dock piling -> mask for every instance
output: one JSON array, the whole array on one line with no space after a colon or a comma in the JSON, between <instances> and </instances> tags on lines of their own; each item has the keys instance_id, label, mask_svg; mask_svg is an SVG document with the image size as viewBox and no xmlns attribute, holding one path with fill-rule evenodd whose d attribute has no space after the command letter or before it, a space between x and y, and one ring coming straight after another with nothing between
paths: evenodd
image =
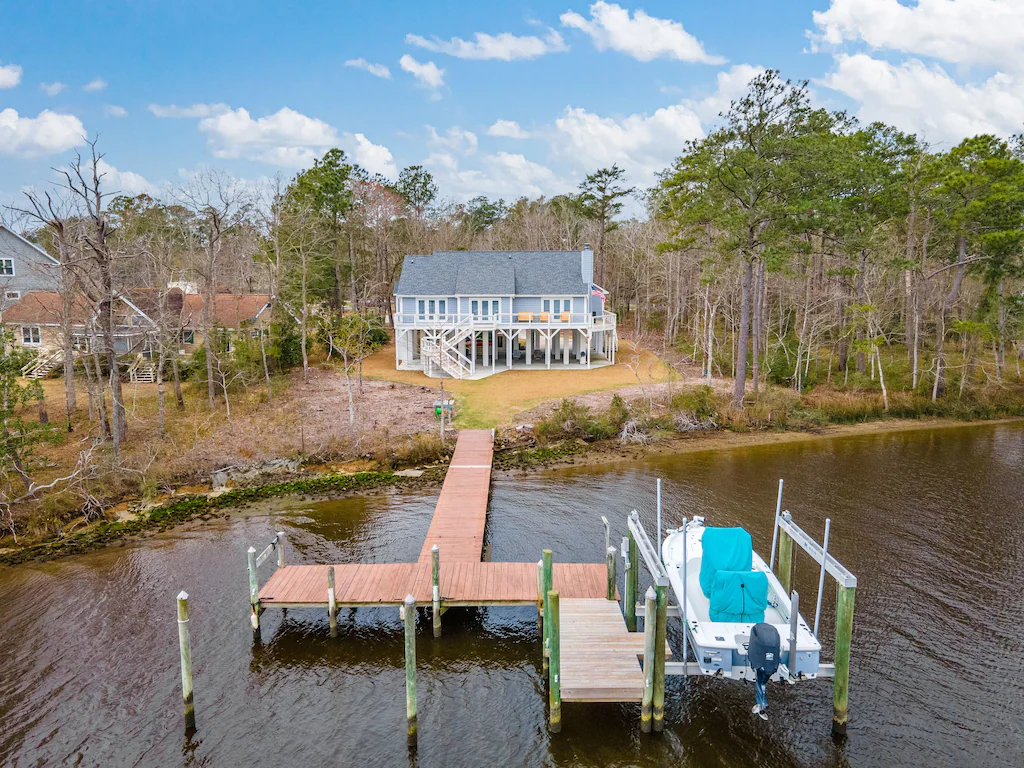
<instances>
[{"instance_id":1,"label":"dock piling","mask_svg":"<svg viewBox=\"0 0 1024 768\"><path fill-rule=\"evenodd\" d=\"M408 594L404 602L405 665L407 724L407 745L415 746L417 739L417 707L416 684L416 640L415 636L416 602L413 594Z\"/></svg>"},{"instance_id":2,"label":"dock piling","mask_svg":"<svg viewBox=\"0 0 1024 768\"><path fill-rule=\"evenodd\" d=\"M785 530L779 530L779 548L778 571L777 576L783 588L786 592L790 591L792 586L793 556L793 540L789 533Z\"/></svg>"},{"instance_id":3,"label":"dock piling","mask_svg":"<svg viewBox=\"0 0 1024 768\"><path fill-rule=\"evenodd\" d=\"M800 597L797 591L793 590L790 596L791 601L790 622L789 647L789 659L788 663L790 678L796 678L797 644L800 603Z\"/></svg>"},{"instance_id":4,"label":"dock piling","mask_svg":"<svg viewBox=\"0 0 1024 768\"><path fill-rule=\"evenodd\" d=\"M330 636L335 639L338 635L337 622L337 609L335 585L335 573L334 566L328 567L328 608L329 618Z\"/></svg>"},{"instance_id":5,"label":"dock piling","mask_svg":"<svg viewBox=\"0 0 1024 768\"><path fill-rule=\"evenodd\" d=\"M560 628L559 605L559 591L549 590L547 594L547 601L549 605L549 619L550 625L548 633L550 641L549 674L549 728L552 733L559 733L561 729L561 696L560 673Z\"/></svg>"},{"instance_id":6,"label":"dock piling","mask_svg":"<svg viewBox=\"0 0 1024 768\"><path fill-rule=\"evenodd\" d=\"M552 549L543 549L542 556L543 593L546 597L544 603L543 644L543 671L547 672L549 668L551 619L550 610L550 593L553 587L553 574Z\"/></svg>"},{"instance_id":7,"label":"dock piling","mask_svg":"<svg viewBox=\"0 0 1024 768\"><path fill-rule=\"evenodd\" d=\"M644 683L644 689L641 707L641 730L645 733L651 733L654 684L654 668L655 664L657 597L655 589L651 585L645 595L644 634L644 661L643 665Z\"/></svg>"},{"instance_id":8,"label":"dock piling","mask_svg":"<svg viewBox=\"0 0 1024 768\"><path fill-rule=\"evenodd\" d=\"M608 546L606 552L607 580L607 592L606 596L608 600L616 600L616 547Z\"/></svg>"},{"instance_id":9,"label":"dock piling","mask_svg":"<svg viewBox=\"0 0 1024 768\"><path fill-rule=\"evenodd\" d=\"M854 605L857 587L846 587L841 584L837 584L834 691L833 702L834 707L832 731L837 736L845 736L847 732L849 679L850 670L849 666L852 636Z\"/></svg>"},{"instance_id":10,"label":"dock piling","mask_svg":"<svg viewBox=\"0 0 1024 768\"><path fill-rule=\"evenodd\" d=\"M668 588L668 577L658 576L655 586L656 600L656 622L653 678L653 730L660 733L663 729L665 689L665 680L667 618Z\"/></svg>"},{"instance_id":11,"label":"dock piling","mask_svg":"<svg viewBox=\"0 0 1024 768\"><path fill-rule=\"evenodd\" d=\"M544 591L543 566L542 559L537 562L537 605L538 615L537 617L538 631L542 633L543 631ZM541 640L543 645L543 636L541 633Z\"/></svg>"},{"instance_id":12,"label":"dock piling","mask_svg":"<svg viewBox=\"0 0 1024 768\"><path fill-rule=\"evenodd\" d=\"M177 616L184 711L185 727L187 732L195 731L196 727L193 693L193 684L189 619L188 593L183 590L177 595Z\"/></svg>"},{"instance_id":13,"label":"dock piling","mask_svg":"<svg viewBox=\"0 0 1024 768\"><path fill-rule=\"evenodd\" d=\"M285 563L284 547L285 535L283 531L277 531L276 536L277 562L278 567L283 567Z\"/></svg>"},{"instance_id":14,"label":"dock piling","mask_svg":"<svg viewBox=\"0 0 1024 768\"><path fill-rule=\"evenodd\" d=\"M631 530L627 526L628 534L628 551L625 576L625 595L624 599L625 617L627 628L630 632L637 632L636 604L638 595L639 571L639 548Z\"/></svg>"},{"instance_id":15,"label":"dock piling","mask_svg":"<svg viewBox=\"0 0 1024 768\"><path fill-rule=\"evenodd\" d=\"M432 563L432 569L431 573L432 583L432 615L433 637L440 637L442 633L441 620L440 589L440 577L439 548L437 544L434 544L431 549Z\"/></svg>"},{"instance_id":16,"label":"dock piling","mask_svg":"<svg viewBox=\"0 0 1024 768\"><path fill-rule=\"evenodd\" d=\"M256 559L256 551L254 547L250 546L247 552L249 585L251 612L250 621L253 630L258 633L260 629L260 607L259 592Z\"/></svg>"}]
</instances>

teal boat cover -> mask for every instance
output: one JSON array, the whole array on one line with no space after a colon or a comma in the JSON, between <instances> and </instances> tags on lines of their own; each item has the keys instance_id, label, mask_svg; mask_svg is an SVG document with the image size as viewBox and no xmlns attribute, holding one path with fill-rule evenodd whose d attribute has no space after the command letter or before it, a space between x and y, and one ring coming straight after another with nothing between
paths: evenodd
<instances>
[{"instance_id":1,"label":"teal boat cover","mask_svg":"<svg viewBox=\"0 0 1024 768\"><path fill-rule=\"evenodd\" d=\"M764 621L768 595L768 576L762 571L740 571L718 570L713 590L710 596L709 616L711 621L726 622L759 623Z\"/></svg>"},{"instance_id":2,"label":"teal boat cover","mask_svg":"<svg viewBox=\"0 0 1024 768\"><path fill-rule=\"evenodd\" d=\"M700 586L705 597L710 597L715 585L716 574L719 570L734 571L750 571L752 567L752 540L750 534L741 527L726 528L706 527L702 537L702 559L699 577Z\"/></svg>"}]
</instances>

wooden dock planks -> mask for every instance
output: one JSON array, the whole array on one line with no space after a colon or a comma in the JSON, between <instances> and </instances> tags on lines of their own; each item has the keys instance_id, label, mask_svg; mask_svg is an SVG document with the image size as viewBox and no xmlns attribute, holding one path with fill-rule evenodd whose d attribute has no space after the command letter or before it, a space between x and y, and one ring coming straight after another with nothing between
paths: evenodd
<instances>
[{"instance_id":1,"label":"wooden dock planks","mask_svg":"<svg viewBox=\"0 0 1024 768\"><path fill-rule=\"evenodd\" d=\"M563 593L560 597L560 625L561 699L570 702L641 702L645 677L638 659L643 656L644 636L642 632L631 633L627 629L618 603L599 597L566 597ZM666 643L666 655L672 655Z\"/></svg>"},{"instance_id":2,"label":"wooden dock planks","mask_svg":"<svg viewBox=\"0 0 1024 768\"><path fill-rule=\"evenodd\" d=\"M449 606L536 605L536 563L469 562L442 563L440 577L442 601ZM399 564L335 564L336 601L340 606L399 605L407 594L412 594L418 603L425 604L431 601L430 562ZM274 573L260 591L260 601L268 606L327 606L327 565L294 565L280 568ZM604 598L606 567L602 564L581 564L555 563L553 567L553 585L564 598Z\"/></svg>"},{"instance_id":3,"label":"wooden dock planks","mask_svg":"<svg viewBox=\"0 0 1024 768\"><path fill-rule=\"evenodd\" d=\"M493 442L490 430L462 430L459 434L453 456L446 474L432 521L419 557L420 562L430 562L432 546L438 545L442 562L480 561L482 555L490 484L490 473L493 456Z\"/></svg>"}]
</instances>

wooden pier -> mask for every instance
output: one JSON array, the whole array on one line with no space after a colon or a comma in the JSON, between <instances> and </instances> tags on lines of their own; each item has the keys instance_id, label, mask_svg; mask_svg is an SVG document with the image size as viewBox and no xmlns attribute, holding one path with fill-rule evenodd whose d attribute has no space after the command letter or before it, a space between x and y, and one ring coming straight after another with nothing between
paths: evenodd
<instances>
[{"instance_id":1,"label":"wooden pier","mask_svg":"<svg viewBox=\"0 0 1024 768\"><path fill-rule=\"evenodd\" d=\"M547 578L547 587L560 602L558 625L561 700L576 702L641 702L646 680L640 661L644 654L644 635L629 631L617 601L618 593L614 586L614 547L604 563L551 563L547 577L539 571L539 563L482 562L493 453L493 434L488 430L462 430L459 436L420 555L414 563L285 565L281 533L259 557L250 549L250 583L254 628L258 629L260 613L269 608L313 608L326 610L333 621L339 607L426 606L433 607L435 635L440 634L440 613L452 607L542 606L540 582ZM260 589L256 571L276 550L278 568ZM410 714L410 738L414 738L415 720Z\"/></svg>"}]
</instances>

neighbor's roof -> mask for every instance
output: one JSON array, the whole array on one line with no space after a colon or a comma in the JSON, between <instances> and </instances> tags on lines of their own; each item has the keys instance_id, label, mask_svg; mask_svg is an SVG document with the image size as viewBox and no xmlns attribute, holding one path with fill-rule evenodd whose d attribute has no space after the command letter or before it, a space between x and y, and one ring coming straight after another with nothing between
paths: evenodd
<instances>
[{"instance_id":1,"label":"neighbor's roof","mask_svg":"<svg viewBox=\"0 0 1024 768\"><path fill-rule=\"evenodd\" d=\"M270 294L234 294L224 293L215 295L214 312L216 325L223 328L237 330L245 323L252 322L271 301ZM184 327L198 328L202 327L204 299L203 294L186 294L184 298L182 317Z\"/></svg>"},{"instance_id":2,"label":"neighbor's roof","mask_svg":"<svg viewBox=\"0 0 1024 768\"><path fill-rule=\"evenodd\" d=\"M25 294L16 302L2 312L2 319L5 324L60 325L63 304L61 294L54 292L31 291ZM86 325L93 316L93 308L90 302L81 295L75 294L70 313L71 322L76 325Z\"/></svg>"},{"instance_id":3,"label":"neighbor's roof","mask_svg":"<svg viewBox=\"0 0 1024 768\"><path fill-rule=\"evenodd\" d=\"M432 255L410 255L405 257L400 277L395 286L394 295L413 296L431 295L442 296L469 295L586 295L590 288L582 278L581 251L437 251Z\"/></svg>"}]
</instances>

